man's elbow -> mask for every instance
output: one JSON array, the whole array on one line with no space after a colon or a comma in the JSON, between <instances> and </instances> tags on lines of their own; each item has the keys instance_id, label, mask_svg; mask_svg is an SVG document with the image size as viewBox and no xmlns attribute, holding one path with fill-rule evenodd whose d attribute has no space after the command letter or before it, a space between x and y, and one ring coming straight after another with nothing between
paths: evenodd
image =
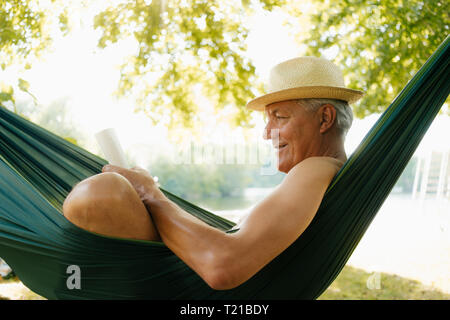
<instances>
[{"instance_id":1,"label":"man's elbow","mask_svg":"<svg viewBox=\"0 0 450 320\"><path fill-rule=\"evenodd\" d=\"M242 270L235 270L230 262L225 260L221 260L220 262L218 261L211 266L204 274L203 278L210 287L215 290L229 290L237 287L242 284L246 280L241 273Z\"/></svg>"},{"instance_id":2,"label":"man's elbow","mask_svg":"<svg viewBox=\"0 0 450 320\"><path fill-rule=\"evenodd\" d=\"M217 290L229 290L237 287L245 281L240 281L236 278L235 274L234 276L230 274L231 273L226 270L214 270L216 271L211 271L204 279L205 281L212 289Z\"/></svg>"}]
</instances>

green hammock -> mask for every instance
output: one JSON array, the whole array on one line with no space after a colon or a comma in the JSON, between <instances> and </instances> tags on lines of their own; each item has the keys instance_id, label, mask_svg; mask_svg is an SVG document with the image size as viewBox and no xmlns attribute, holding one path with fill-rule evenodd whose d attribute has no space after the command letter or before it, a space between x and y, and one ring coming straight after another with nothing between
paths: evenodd
<instances>
[{"instance_id":1,"label":"green hammock","mask_svg":"<svg viewBox=\"0 0 450 320\"><path fill-rule=\"evenodd\" d=\"M1 107L0 118L0 255L9 264L25 285L35 292L50 299L314 299L321 295L342 269L413 154L420 141L446 99L450 89L449 51L450 40L447 38L397 97L366 136L332 182L312 223L292 245L245 283L234 289L222 291L214 291L192 270L162 243L121 239L96 235L76 227L66 220L60 213L62 202L75 183L100 171L106 161L78 147ZM211 225L225 231L233 227L233 223L200 208L164 190L168 197L191 214ZM68 276L67 269L69 265L78 265L81 270L81 289L68 289L66 283Z\"/></svg>"}]
</instances>

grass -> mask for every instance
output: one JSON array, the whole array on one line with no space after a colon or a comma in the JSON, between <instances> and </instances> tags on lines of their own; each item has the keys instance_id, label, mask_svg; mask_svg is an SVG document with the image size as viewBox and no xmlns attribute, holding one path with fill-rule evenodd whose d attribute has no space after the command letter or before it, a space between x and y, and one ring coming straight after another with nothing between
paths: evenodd
<instances>
[{"instance_id":1,"label":"grass","mask_svg":"<svg viewBox=\"0 0 450 320\"><path fill-rule=\"evenodd\" d=\"M418 281L400 277L399 276L385 273L367 273L366 271L348 266L345 266L343 270L331 285L319 298L319 300L450 300L450 295L440 291L435 288L427 287Z\"/></svg>"},{"instance_id":2,"label":"grass","mask_svg":"<svg viewBox=\"0 0 450 320\"><path fill-rule=\"evenodd\" d=\"M450 300L450 295L433 288L428 287L417 281L390 274L382 273L373 274L346 265L340 274L331 285L319 298L319 300ZM44 298L25 288L20 295L20 300L38 300ZM0 276L0 283L8 283L20 282L17 278L6 280L2 280ZM0 300L8 300L9 298L0 296Z\"/></svg>"}]
</instances>

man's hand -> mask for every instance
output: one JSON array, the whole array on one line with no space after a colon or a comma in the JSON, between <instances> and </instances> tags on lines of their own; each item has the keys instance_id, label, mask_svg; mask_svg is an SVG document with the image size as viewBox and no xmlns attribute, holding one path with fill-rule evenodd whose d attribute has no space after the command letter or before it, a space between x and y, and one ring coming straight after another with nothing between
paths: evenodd
<instances>
[{"instance_id":1,"label":"man's hand","mask_svg":"<svg viewBox=\"0 0 450 320\"><path fill-rule=\"evenodd\" d=\"M119 174L125 177L132 185L135 189L139 195L142 201L163 200L167 199L161 191L151 175L144 169L137 167L131 168L133 169L128 169L113 165L106 165L102 168L102 172L114 172Z\"/></svg>"}]
</instances>

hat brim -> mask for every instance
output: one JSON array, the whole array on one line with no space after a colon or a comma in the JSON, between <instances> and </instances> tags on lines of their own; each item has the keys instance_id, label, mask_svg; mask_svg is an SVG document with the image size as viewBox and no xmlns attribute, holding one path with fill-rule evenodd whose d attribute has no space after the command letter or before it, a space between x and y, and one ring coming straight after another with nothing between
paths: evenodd
<instances>
[{"instance_id":1,"label":"hat brim","mask_svg":"<svg viewBox=\"0 0 450 320\"><path fill-rule=\"evenodd\" d=\"M289 100L311 98L317 98L336 99L346 101L350 104L355 102L361 98L365 94L361 91L360 91L342 87L318 86L306 86L304 87L299 87L282 90L263 95L248 102L247 107L254 110L263 111L267 105L278 102Z\"/></svg>"}]
</instances>

